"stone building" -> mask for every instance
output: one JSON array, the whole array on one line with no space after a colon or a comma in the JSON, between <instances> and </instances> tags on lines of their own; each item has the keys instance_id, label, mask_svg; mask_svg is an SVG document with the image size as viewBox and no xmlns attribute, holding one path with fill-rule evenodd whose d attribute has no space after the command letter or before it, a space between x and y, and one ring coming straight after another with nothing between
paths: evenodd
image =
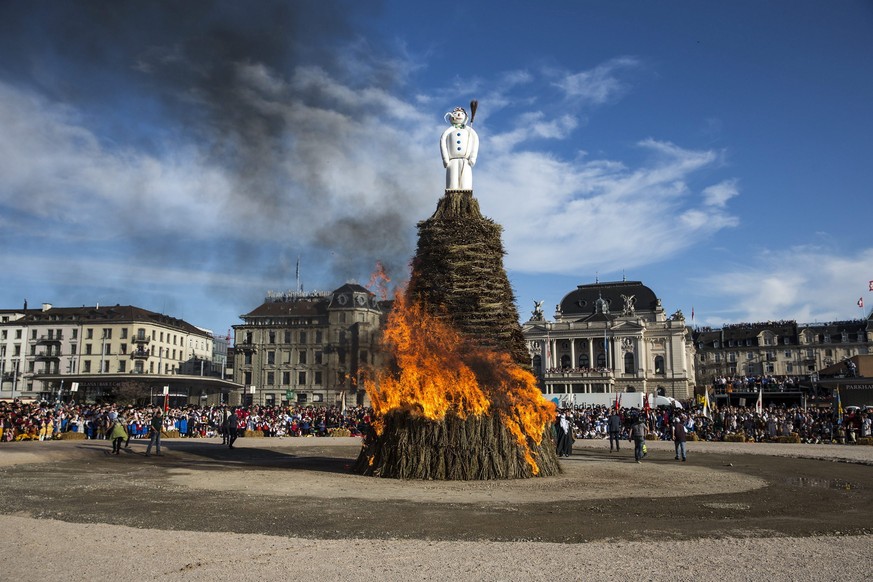
<instances>
[{"instance_id":1,"label":"stone building","mask_svg":"<svg viewBox=\"0 0 873 582\"><path fill-rule=\"evenodd\" d=\"M246 402L267 405L289 403L332 405L364 403L366 398L360 382L363 369L379 363L378 335L388 303L381 301L371 292L358 284L346 284L330 293L289 293L268 296L262 305L250 312L240 316L244 323L234 326L234 380L244 386Z\"/></svg>"},{"instance_id":2,"label":"stone building","mask_svg":"<svg viewBox=\"0 0 873 582\"><path fill-rule=\"evenodd\" d=\"M544 395L617 392L646 392L682 399L691 398L694 390L694 349L690 331L680 310L669 317L653 291L638 281L620 281L581 285L566 295L557 306L553 321L546 321L540 301L523 327L534 373L540 378Z\"/></svg>"},{"instance_id":3,"label":"stone building","mask_svg":"<svg viewBox=\"0 0 873 582\"><path fill-rule=\"evenodd\" d=\"M870 345L873 340L873 314L866 319L823 323L799 324L793 320L731 324L718 329L706 328L695 330L693 336L697 354L697 380L700 385L711 385L720 378L771 376L807 381L819 371L859 355L871 354Z\"/></svg>"},{"instance_id":4,"label":"stone building","mask_svg":"<svg viewBox=\"0 0 873 582\"><path fill-rule=\"evenodd\" d=\"M198 328L180 319L132 306L55 307L44 303L40 309L7 310L0 313L0 397L13 398L53 399L62 393L68 397L75 381L79 399L96 399L111 392L122 382L134 381L145 384L167 385L166 378L180 376L182 367L188 362L209 362L208 366L197 365L198 375L205 376L212 370L213 336L209 331ZM177 391L175 397L189 396Z\"/></svg>"}]
</instances>

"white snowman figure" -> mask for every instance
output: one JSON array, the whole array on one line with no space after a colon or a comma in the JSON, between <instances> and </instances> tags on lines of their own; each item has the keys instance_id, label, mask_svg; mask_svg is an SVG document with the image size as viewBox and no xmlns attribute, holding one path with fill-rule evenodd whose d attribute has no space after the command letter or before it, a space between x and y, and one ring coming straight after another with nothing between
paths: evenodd
<instances>
[{"instance_id":1,"label":"white snowman figure","mask_svg":"<svg viewBox=\"0 0 873 582\"><path fill-rule=\"evenodd\" d=\"M472 191L472 170L477 160L479 144L478 135L468 123L468 116L466 110L461 107L457 107L452 111L446 114L445 118L452 125L442 135L440 144L443 162L446 172L446 190L463 190Z\"/></svg>"}]
</instances>

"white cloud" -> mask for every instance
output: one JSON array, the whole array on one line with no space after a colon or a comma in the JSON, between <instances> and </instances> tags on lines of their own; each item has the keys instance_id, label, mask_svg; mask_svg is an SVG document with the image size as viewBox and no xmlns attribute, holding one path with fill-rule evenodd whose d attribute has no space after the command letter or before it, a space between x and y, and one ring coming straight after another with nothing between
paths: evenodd
<instances>
[{"instance_id":1,"label":"white cloud","mask_svg":"<svg viewBox=\"0 0 873 582\"><path fill-rule=\"evenodd\" d=\"M504 238L508 253L507 266L515 271L562 274L614 269L616 264L629 268L659 261L691 247L720 230L737 224L737 219L723 209L696 203L686 183L692 174L718 162L718 152L688 150L669 143L649 139L639 142L638 147L654 154L648 165L632 170L617 160L563 160L544 152L497 149L496 155L477 176L482 207L504 226Z\"/></svg>"},{"instance_id":2,"label":"white cloud","mask_svg":"<svg viewBox=\"0 0 873 582\"><path fill-rule=\"evenodd\" d=\"M861 311L856 304L858 298L865 295L869 274L873 272L873 248L862 249L852 253L842 253L830 248L811 246L799 246L782 250L765 250L747 259L744 263L698 280L697 287L708 296L713 303L733 306L729 312L714 313L709 319L708 324L717 325L726 322L749 322L792 319L802 323L821 322L865 317L869 311Z\"/></svg>"},{"instance_id":3,"label":"white cloud","mask_svg":"<svg viewBox=\"0 0 873 582\"><path fill-rule=\"evenodd\" d=\"M734 197L739 195L739 192L736 180L728 180L706 188L702 192L706 205L720 208L724 208L729 200Z\"/></svg>"},{"instance_id":4,"label":"white cloud","mask_svg":"<svg viewBox=\"0 0 873 582\"><path fill-rule=\"evenodd\" d=\"M631 57L620 57L609 61L589 70L566 75L554 84L562 90L567 97L583 104L600 105L622 96L628 88L627 84L619 79L617 75L623 70L639 66L639 61Z\"/></svg>"},{"instance_id":5,"label":"white cloud","mask_svg":"<svg viewBox=\"0 0 873 582\"><path fill-rule=\"evenodd\" d=\"M247 106L288 130L276 141L268 141L269 173L244 176L211 151L215 144L193 141L166 143L159 156L127 147L109 147L72 111L0 83L0 151L8 153L0 157L0 204L35 219L49 221L53 235L62 240L124 239L130 236L153 236L162 241L193 237L219 246L228 239L298 248L310 245L331 250L343 240L342 222L390 211L400 216L400 222L366 223L357 236L378 239L413 235L415 223L431 213L444 181L436 143L443 127L430 99L403 98L378 86L353 86L316 67L299 67L286 76L255 62L236 66L239 94ZM726 206L738 191L735 180L712 184L695 196L691 177L720 163L720 151L694 150L654 138L642 139L636 146L648 159L635 168L617 159L559 156L579 124L578 118L568 113L549 117L542 103L532 103L522 94L537 82L533 72L506 72L487 101L492 115L502 106L513 111L489 126L489 117L476 118L483 147L474 181L483 211L503 225L507 267L519 272L577 274L584 271L630 268L664 260L739 222ZM615 59L565 84L582 98L602 102L620 87L612 81L615 71L637 65L634 59ZM381 259L352 236L350 244L369 260ZM390 247L405 262L412 250L411 241Z\"/></svg>"}]
</instances>

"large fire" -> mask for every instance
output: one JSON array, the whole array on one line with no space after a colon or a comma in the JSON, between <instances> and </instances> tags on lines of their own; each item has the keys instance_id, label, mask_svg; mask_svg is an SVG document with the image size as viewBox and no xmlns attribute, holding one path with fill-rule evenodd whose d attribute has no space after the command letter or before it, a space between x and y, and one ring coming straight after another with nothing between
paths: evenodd
<instances>
[{"instance_id":1,"label":"large fire","mask_svg":"<svg viewBox=\"0 0 873 582\"><path fill-rule=\"evenodd\" d=\"M384 347L394 358L395 367L377 371L364 382L375 412L374 428L379 435L384 429L383 418L390 413L400 411L432 421L443 421L448 414L464 419L470 416L497 416L514 437L534 475L540 474L535 452L555 414L555 405L543 398L533 375L515 364L508 355L487 350L473 345L441 319L431 314L421 305L409 301L399 292L383 333Z\"/></svg>"}]
</instances>

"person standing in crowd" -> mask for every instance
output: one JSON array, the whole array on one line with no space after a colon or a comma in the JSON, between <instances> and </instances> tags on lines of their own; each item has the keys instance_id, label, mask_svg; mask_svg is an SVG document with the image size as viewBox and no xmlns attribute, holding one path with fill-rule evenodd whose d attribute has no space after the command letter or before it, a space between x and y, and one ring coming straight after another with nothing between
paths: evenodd
<instances>
[{"instance_id":1,"label":"person standing in crowd","mask_svg":"<svg viewBox=\"0 0 873 582\"><path fill-rule=\"evenodd\" d=\"M228 415L225 427L225 431L227 435L227 442L229 449L233 449L235 440L238 438L239 420L235 410L231 410L229 415Z\"/></svg>"},{"instance_id":2,"label":"person standing in crowd","mask_svg":"<svg viewBox=\"0 0 873 582\"><path fill-rule=\"evenodd\" d=\"M685 418L685 414L679 414L674 417L672 425L672 438L674 442L675 452L675 460L679 460L681 455L681 461L686 461L686 443L687 435L684 422Z\"/></svg>"},{"instance_id":3,"label":"person standing in crowd","mask_svg":"<svg viewBox=\"0 0 873 582\"><path fill-rule=\"evenodd\" d=\"M635 417L631 426L631 437L634 442L634 456L637 463L640 463L644 455L643 448L645 443L646 425L644 417L641 415Z\"/></svg>"},{"instance_id":4,"label":"person standing in crowd","mask_svg":"<svg viewBox=\"0 0 873 582\"><path fill-rule=\"evenodd\" d=\"M150 440L146 451L145 456L150 456L151 451L153 444L156 448L156 456L162 456L161 449L161 436L163 429L162 409L157 408L152 417L149 428L150 436Z\"/></svg>"},{"instance_id":5,"label":"person standing in crowd","mask_svg":"<svg viewBox=\"0 0 873 582\"><path fill-rule=\"evenodd\" d=\"M613 410L608 419L608 433L611 453L613 450L613 444L616 452L620 450L620 440L622 425L621 418L617 410L613 409Z\"/></svg>"},{"instance_id":6,"label":"person standing in crowd","mask_svg":"<svg viewBox=\"0 0 873 582\"><path fill-rule=\"evenodd\" d=\"M117 413L113 411L109 413L109 420L110 424L107 430L109 438L112 442L112 453L119 456L122 443L129 435L122 419L118 417Z\"/></svg>"}]
</instances>

